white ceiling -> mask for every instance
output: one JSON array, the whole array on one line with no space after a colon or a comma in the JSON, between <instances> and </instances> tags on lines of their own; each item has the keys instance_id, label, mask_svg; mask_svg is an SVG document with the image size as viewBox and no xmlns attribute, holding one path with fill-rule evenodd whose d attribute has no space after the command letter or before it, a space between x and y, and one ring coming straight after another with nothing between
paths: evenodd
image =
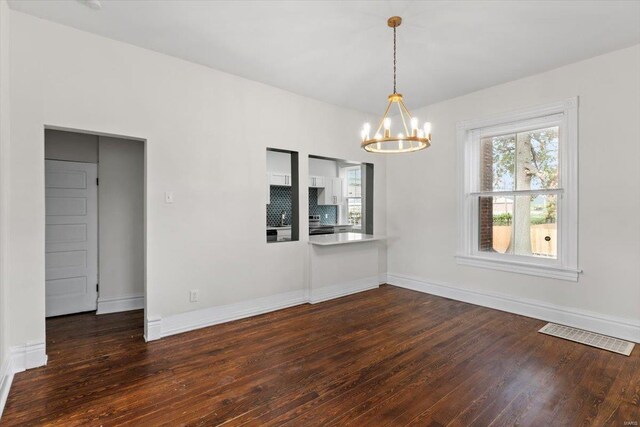
<instances>
[{"instance_id":1,"label":"white ceiling","mask_svg":"<svg viewBox=\"0 0 640 427\"><path fill-rule=\"evenodd\" d=\"M398 30L398 91L404 94L408 108L415 108L635 44L640 42L640 1L294 1L124 1L102 0L102 10L94 10L77 0L11 0L10 4L13 9L94 33L178 57L334 104L368 112L380 113L392 88L392 30L386 26L386 19L393 14L403 16L403 24Z\"/></svg>"}]
</instances>

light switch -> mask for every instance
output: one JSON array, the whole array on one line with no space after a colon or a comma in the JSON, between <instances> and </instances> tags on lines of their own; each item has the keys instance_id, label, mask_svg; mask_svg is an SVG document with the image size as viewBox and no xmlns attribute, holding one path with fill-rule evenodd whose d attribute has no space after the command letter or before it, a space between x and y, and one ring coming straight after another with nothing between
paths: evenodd
<instances>
[{"instance_id":1,"label":"light switch","mask_svg":"<svg viewBox=\"0 0 640 427\"><path fill-rule=\"evenodd\" d=\"M174 203L174 193L172 192L165 192L165 203L171 204L169 203Z\"/></svg>"}]
</instances>

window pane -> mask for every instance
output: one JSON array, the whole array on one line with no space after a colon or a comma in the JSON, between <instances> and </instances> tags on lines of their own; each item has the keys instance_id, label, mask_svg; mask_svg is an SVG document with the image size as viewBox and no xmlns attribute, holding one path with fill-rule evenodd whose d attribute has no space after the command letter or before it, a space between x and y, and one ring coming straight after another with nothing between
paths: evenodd
<instances>
[{"instance_id":1,"label":"window pane","mask_svg":"<svg viewBox=\"0 0 640 427\"><path fill-rule=\"evenodd\" d=\"M518 133L517 138L516 169L516 176L517 190L533 190L558 188L558 126Z\"/></svg>"},{"instance_id":2,"label":"window pane","mask_svg":"<svg viewBox=\"0 0 640 427\"><path fill-rule=\"evenodd\" d=\"M360 226L362 218L362 212L361 199L347 198L348 206L348 214L349 224L356 226Z\"/></svg>"},{"instance_id":3,"label":"window pane","mask_svg":"<svg viewBox=\"0 0 640 427\"><path fill-rule=\"evenodd\" d=\"M516 146L516 134L506 135L482 138L480 148L480 191L510 191L514 189L514 182Z\"/></svg>"},{"instance_id":4,"label":"window pane","mask_svg":"<svg viewBox=\"0 0 640 427\"><path fill-rule=\"evenodd\" d=\"M514 197L479 197L479 251L486 252L509 253L513 253L512 237L513 233L513 219Z\"/></svg>"},{"instance_id":5,"label":"window pane","mask_svg":"<svg viewBox=\"0 0 640 427\"><path fill-rule=\"evenodd\" d=\"M478 201L479 223L479 233L478 250L482 252L492 252L525 256L533 256L557 259L557 240L556 195L514 196L479 197Z\"/></svg>"},{"instance_id":6,"label":"window pane","mask_svg":"<svg viewBox=\"0 0 640 427\"><path fill-rule=\"evenodd\" d=\"M361 172L360 167L356 169L349 169L347 172L347 197L361 197Z\"/></svg>"},{"instance_id":7,"label":"window pane","mask_svg":"<svg viewBox=\"0 0 640 427\"><path fill-rule=\"evenodd\" d=\"M557 222L556 209L557 197L554 195L540 195L536 196L517 196L515 204L515 215L513 229L515 245L514 248L514 253L518 255L535 256L553 258L557 258Z\"/></svg>"}]
</instances>

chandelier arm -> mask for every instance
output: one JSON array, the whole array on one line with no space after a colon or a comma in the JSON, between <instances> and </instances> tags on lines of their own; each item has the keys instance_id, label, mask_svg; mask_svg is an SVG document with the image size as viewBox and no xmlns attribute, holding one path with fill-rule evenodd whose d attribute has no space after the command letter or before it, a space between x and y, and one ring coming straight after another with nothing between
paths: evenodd
<instances>
[{"instance_id":1,"label":"chandelier arm","mask_svg":"<svg viewBox=\"0 0 640 427\"><path fill-rule=\"evenodd\" d=\"M407 114L410 120L413 117L407 108L402 100L399 101L399 102L402 107Z\"/></svg>"},{"instance_id":2,"label":"chandelier arm","mask_svg":"<svg viewBox=\"0 0 640 427\"><path fill-rule=\"evenodd\" d=\"M374 132L374 136L380 132L384 123L384 119L386 118L389 111L391 107L392 101L389 101L389 102L380 122L378 127L375 133Z\"/></svg>"},{"instance_id":3,"label":"chandelier arm","mask_svg":"<svg viewBox=\"0 0 640 427\"><path fill-rule=\"evenodd\" d=\"M402 121L406 134L406 136L411 136L408 130L404 116L402 110L401 105L400 107L401 102L402 101L398 102L398 109L400 113L400 118L401 116Z\"/></svg>"}]
</instances>

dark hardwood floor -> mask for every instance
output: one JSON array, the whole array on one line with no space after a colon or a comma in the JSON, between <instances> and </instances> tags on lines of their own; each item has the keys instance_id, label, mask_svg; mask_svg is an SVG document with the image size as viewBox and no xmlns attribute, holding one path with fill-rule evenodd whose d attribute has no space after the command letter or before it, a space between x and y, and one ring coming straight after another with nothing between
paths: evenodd
<instances>
[{"instance_id":1,"label":"dark hardwood floor","mask_svg":"<svg viewBox=\"0 0 640 427\"><path fill-rule=\"evenodd\" d=\"M637 348L630 358L536 333L545 322L385 285L379 289L315 305L304 305L171 337L145 344L142 337L143 315L141 311L99 316L84 314L47 320L48 366L17 374L0 424L5 425L197 425L352 425L356 426L407 425L501 426L636 425L640 420L640 352Z\"/></svg>"}]
</instances>

